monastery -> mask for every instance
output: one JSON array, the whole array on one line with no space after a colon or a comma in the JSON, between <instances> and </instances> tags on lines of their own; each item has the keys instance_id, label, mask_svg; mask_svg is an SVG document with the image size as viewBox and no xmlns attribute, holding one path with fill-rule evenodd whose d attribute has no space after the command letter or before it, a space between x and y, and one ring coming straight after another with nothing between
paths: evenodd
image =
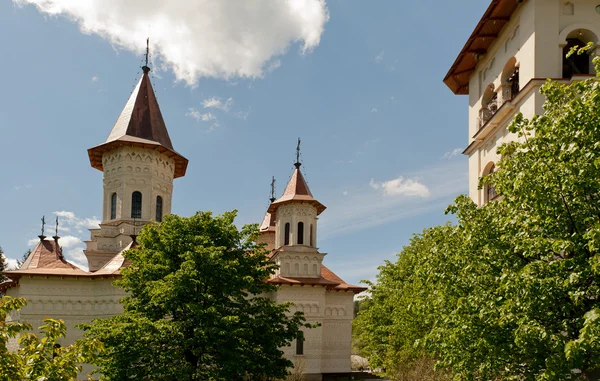
<instances>
[{"instance_id":1,"label":"monastery","mask_svg":"<svg viewBox=\"0 0 600 381\"><path fill-rule=\"evenodd\" d=\"M47 317L63 319L67 326L67 335L63 344L69 344L81 337L82 332L74 326L99 318L106 318L122 312L120 301L126 294L111 283L120 277L120 269L129 264L122 253L135 244L135 235L142 225L160 222L171 210L174 179L185 176L188 160L175 150L171 141L149 78L150 68L145 65L142 76L105 142L88 150L91 166L103 172L102 221L98 229L92 229L85 251L90 271L85 271L64 259L58 235L49 239L42 234L38 243L20 268L3 274L10 279L0 285L0 293L27 299L27 306L9 318L31 322L35 328ZM279 265L279 270L267 281L280 286L270 297L278 303L294 302L290 312L303 311L308 323L322 323L318 328L306 330L304 340L296 340L291 347L282 348L292 362L302 361L306 366L306 381L320 380L324 377L350 373L351 333L354 295L366 289L347 284L323 264L324 255L317 247L318 217L326 207L314 198L304 178L299 160L282 196L278 199L273 197L260 228L261 240L267 244L271 259ZM92 368L86 366L82 376Z\"/></svg>"}]
</instances>

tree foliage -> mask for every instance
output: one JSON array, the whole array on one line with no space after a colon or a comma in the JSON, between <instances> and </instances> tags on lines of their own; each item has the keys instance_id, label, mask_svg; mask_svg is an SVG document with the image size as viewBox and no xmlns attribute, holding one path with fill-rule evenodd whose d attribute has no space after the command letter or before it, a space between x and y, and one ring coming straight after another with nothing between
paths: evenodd
<instances>
[{"instance_id":1,"label":"tree foliage","mask_svg":"<svg viewBox=\"0 0 600 381\"><path fill-rule=\"evenodd\" d=\"M63 321L48 318L44 319L44 323L40 328L40 337L28 331L32 328L29 323L14 321L6 321L7 316L11 311L15 313L26 304L24 299L5 296L0 299L0 381L28 380L43 381L75 381L82 368L81 364L94 361L95 356L102 351L102 344L96 340L80 340L69 346L60 346L58 341L66 335L66 328ZM8 346L9 341L18 339L18 347L13 351L9 351Z\"/></svg>"},{"instance_id":2,"label":"tree foliage","mask_svg":"<svg viewBox=\"0 0 600 381\"><path fill-rule=\"evenodd\" d=\"M106 351L97 362L105 380L265 380L285 378L292 363L284 357L280 348L289 345L301 332L304 320L302 313L289 316L287 304L278 305L268 297L276 289L265 281L275 269L262 246L255 244L258 232L256 225L246 226L239 231L233 223L236 213L231 211L215 218L208 212L185 218L173 215L166 217L163 223L146 226L138 238L139 247L126 251L124 255L132 264L122 270L122 279L115 283L130 294L123 301L124 313L106 320L94 320L86 336L99 339L106 345Z\"/></svg>"},{"instance_id":3,"label":"tree foliage","mask_svg":"<svg viewBox=\"0 0 600 381\"><path fill-rule=\"evenodd\" d=\"M482 179L480 183L494 185L503 198L478 208L467 196L461 196L447 209L457 217L457 224L431 228L415 236L399 255L396 263L388 262L381 267L376 284L372 285L372 301L370 308L359 314L360 341L373 366L382 366L389 370L399 363L429 356L436 359L438 369L450 371L455 380L564 380L597 379L600 364L600 81L595 78L569 84L548 81L540 91L545 97L544 114L528 120L519 114L508 129L519 138L500 147L501 160L498 171Z\"/></svg>"}]
</instances>

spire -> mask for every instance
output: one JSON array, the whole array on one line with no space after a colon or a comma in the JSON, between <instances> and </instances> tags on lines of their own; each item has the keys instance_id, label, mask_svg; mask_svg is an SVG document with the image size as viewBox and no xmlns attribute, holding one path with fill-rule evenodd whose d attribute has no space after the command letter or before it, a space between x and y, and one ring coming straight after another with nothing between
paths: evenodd
<instances>
[{"instance_id":1,"label":"spire","mask_svg":"<svg viewBox=\"0 0 600 381\"><path fill-rule=\"evenodd\" d=\"M298 144L296 150L296 158L295 169L281 197L272 203L268 211L271 212L277 209L279 205L295 202L305 202L312 203L317 209L317 213L319 214L327 208L314 198L300 170L301 164L299 160L300 152L300 139L298 139Z\"/></svg>"},{"instance_id":2,"label":"spire","mask_svg":"<svg viewBox=\"0 0 600 381\"><path fill-rule=\"evenodd\" d=\"M155 148L164 153L175 160L175 177L185 176L188 160L174 150L149 77L150 68L147 66L149 53L149 40L147 40L146 59L146 65L142 67L143 74L120 115L106 141L102 144L88 150L91 166L103 171L102 158L103 153L114 148L125 145L135 145L150 148Z\"/></svg>"}]
</instances>

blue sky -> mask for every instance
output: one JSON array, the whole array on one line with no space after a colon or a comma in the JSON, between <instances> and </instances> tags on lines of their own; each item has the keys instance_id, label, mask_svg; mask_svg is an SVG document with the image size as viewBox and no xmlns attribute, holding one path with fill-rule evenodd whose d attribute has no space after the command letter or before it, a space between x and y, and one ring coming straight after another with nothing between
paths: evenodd
<instances>
[{"instance_id":1,"label":"blue sky","mask_svg":"<svg viewBox=\"0 0 600 381\"><path fill-rule=\"evenodd\" d=\"M446 2L423 0L417 2L328 0L319 14L300 9L283 17L279 6L259 7L261 1L250 2L251 12L228 5L184 10L186 2L171 1L164 12L152 8L155 1L139 2L137 10L119 9L121 19L133 19L128 31L113 27L107 32L93 26L106 15L96 0L81 14L71 10L77 2L52 0L53 9L39 9L27 2L36 0L0 1L0 32L2 87L0 94L0 198L5 201L1 211L0 245L11 260L20 257L39 233L41 215L50 220L61 214L63 243L71 259L81 264L83 240L90 238L87 231L101 215L102 173L90 167L86 150L105 141L139 76L147 34L156 44L153 48L153 84L175 149L190 160L186 177L175 180L172 212L186 216L200 210L224 211L238 209L238 224L260 222L268 205L270 176L276 176L278 196L292 173L297 138L301 137L303 169L313 195L329 208L320 217L318 247L327 254L324 263L349 283L372 278L384 260L393 260L414 233L451 219L442 213L457 195L467 191L467 160L460 153L467 143L467 97L454 95L441 81L488 4L477 0ZM178 28L163 29L160 19L174 19ZM255 36L250 43L241 50L238 36ZM194 18L194 11L203 15L204 19Z\"/></svg>"}]
</instances>

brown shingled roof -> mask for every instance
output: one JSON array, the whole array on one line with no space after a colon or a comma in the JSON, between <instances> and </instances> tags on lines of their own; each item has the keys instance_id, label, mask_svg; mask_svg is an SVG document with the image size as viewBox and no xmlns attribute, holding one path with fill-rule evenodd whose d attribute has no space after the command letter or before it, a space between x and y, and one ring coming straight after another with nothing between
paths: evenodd
<instances>
[{"instance_id":1,"label":"brown shingled roof","mask_svg":"<svg viewBox=\"0 0 600 381\"><path fill-rule=\"evenodd\" d=\"M460 95L468 94L469 90L469 80L477 65L481 56L485 55L498 36L501 31L508 22L522 0L493 0L462 49L449 71L445 77L444 82L455 94Z\"/></svg>"},{"instance_id":2,"label":"brown shingled roof","mask_svg":"<svg viewBox=\"0 0 600 381\"><path fill-rule=\"evenodd\" d=\"M57 240L51 240L41 239L19 269L5 272L7 276L14 274L45 274L68 275L80 275L85 276L89 274L77 266L67 261L62 254L62 249Z\"/></svg>"},{"instance_id":3,"label":"brown shingled roof","mask_svg":"<svg viewBox=\"0 0 600 381\"><path fill-rule=\"evenodd\" d=\"M298 162L291 178L287 185L283 195L269 206L268 213L274 213L279 206L295 201L312 203L317 209L317 214L321 213L327 208L314 198L300 170L300 165Z\"/></svg>"},{"instance_id":4,"label":"brown shingled roof","mask_svg":"<svg viewBox=\"0 0 600 381\"><path fill-rule=\"evenodd\" d=\"M164 153L175 160L175 178L185 176L188 160L174 150L152 86L148 73L150 69L145 66L143 75L131 95L107 139L103 144L89 149L88 153L92 167L103 171L102 158L103 153L119 146L141 146L145 148L154 148Z\"/></svg>"}]
</instances>

